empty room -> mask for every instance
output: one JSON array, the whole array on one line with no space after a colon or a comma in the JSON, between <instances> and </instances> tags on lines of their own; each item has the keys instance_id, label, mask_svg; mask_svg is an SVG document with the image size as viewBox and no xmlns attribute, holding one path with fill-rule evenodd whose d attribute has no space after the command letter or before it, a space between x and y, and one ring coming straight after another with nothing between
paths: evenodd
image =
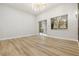
<instances>
[{"instance_id":1,"label":"empty room","mask_svg":"<svg viewBox=\"0 0 79 59\"><path fill-rule=\"evenodd\" d=\"M78 5L79 7L78 3L0 3L0 56L79 56L79 50L78 35L79 33L78 28L79 30L78 23L79 25L78 20L79 17L78 12L79 10Z\"/></svg>"}]
</instances>

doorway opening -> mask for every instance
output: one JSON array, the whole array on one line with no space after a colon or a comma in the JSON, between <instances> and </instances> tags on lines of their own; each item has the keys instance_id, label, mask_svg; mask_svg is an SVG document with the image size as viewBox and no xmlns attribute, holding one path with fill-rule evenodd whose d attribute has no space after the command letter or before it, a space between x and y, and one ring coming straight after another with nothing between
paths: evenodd
<instances>
[{"instance_id":1,"label":"doorway opening","mask_svg":"<svg viewBox=\"0 0 79 59\"><path fill-rule=\"evenodd\" d=\"M44 21L39 21L39 33L47 34L47 20L42 20Z\"/></svg>"}]
</instances>

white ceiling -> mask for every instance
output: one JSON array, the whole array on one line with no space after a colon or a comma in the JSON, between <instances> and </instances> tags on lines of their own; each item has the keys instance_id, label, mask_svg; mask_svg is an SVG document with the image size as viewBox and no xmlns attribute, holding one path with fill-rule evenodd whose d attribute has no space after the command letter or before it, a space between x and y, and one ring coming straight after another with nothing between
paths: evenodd
<instances>
[{"instance_id":1,"label":"white ceiling","mask_svg":"<svg viewBox=\"0 0 79 59\"><path fill-rule=\"evenodd\" d=\"M32 3L7 3L7 5L11 6L11 7L19 9L26 12L30 13L34 15L38 15L39 14L52 8L57 5L59 4L57 3L47 3L46 8L45 8L42 10L38 11L34 11L32 8Z\"/></svg>"}]
</instances>

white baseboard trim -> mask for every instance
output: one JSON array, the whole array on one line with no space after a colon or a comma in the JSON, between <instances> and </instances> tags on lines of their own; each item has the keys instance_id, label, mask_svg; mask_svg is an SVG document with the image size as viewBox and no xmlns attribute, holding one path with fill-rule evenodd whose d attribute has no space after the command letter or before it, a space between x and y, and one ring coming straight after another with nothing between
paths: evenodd
<instances>
[{"instance_id":1,"label":"white baseboard trim","mask_svg":"<svg viewBox=\"0 0 79 59\"><path fill-rule=\"evenodd\" d=\"M27 35L22 35L10 37L2 38L0 38L0 40L5 40L14 39L23 37L27 37L32 36L37 34L29 34Z\"/></svg>"},{"instance_id":2,"label":"white baseboard trim","mask_svg":"<svg viewBox=\"0 0 79 59\"><path fill-rule=\"evenodd\" d=\"M78 40L76 39L67 38L63 37L65 38L61 37L53 36L41 33L40 35L52 38L62 39L65 40L74 41L78 42Z\"/></svg>"},{"instance_id":3,"label":"white baseboard trim","mask_svg":"<svg viewBox=\"0 0 79 59\"><path fill-rule=\"evenodd\" d=\"M8 37L4 38L0 38L0 40L6 40L19 38L23 37L27 37L36 35L40 35L52 38L62 39L65 40L74 41L78 42L78 40L74 39L66 38L54 36L49 35L40 33L41 34L31 34L18 36Z\"/></svg>"},{"instance_id":4,"label":"white baseboard trim","mask_svg":"<svg viewBox=\"0 0 79 59\"><path fill-rule=\"evenodd\" d=\"M47 37L56 38L65 40L74 41L78 42L78 40L74 39L67 38L63 37L65 38L62 37L50 36Z\"/></svg>"}]
</instances>

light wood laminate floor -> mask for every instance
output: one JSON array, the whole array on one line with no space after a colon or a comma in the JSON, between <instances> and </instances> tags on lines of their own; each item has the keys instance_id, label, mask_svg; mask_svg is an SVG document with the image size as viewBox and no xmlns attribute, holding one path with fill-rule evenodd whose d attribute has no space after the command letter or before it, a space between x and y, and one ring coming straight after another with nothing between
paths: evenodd
<instances>
[{"instance_id":1,"label":"light wood laminate floor","mask_svg":"<svg viewBox=\"0 0 79 59\"><path fill-rule=\"evenodd\" d=\"M13 39L7 40L1 40L0 43L0 55L3 56L79 56L79 50L77 42L65 40L58 39L52 38L43 37L37 36L33 36L29 37L26 37Z\"/></svg>"}]
</instances>

